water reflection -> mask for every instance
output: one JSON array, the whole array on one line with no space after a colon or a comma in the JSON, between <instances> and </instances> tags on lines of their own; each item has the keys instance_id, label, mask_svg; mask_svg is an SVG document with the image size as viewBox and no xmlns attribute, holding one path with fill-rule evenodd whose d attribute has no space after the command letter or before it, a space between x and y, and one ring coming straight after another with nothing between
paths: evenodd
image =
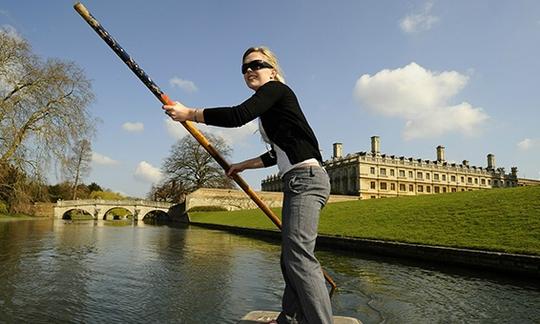
<instances>
[{"instance_id":1,"label":"water reflection","mask_svg":"<svg viewBox=\"0 0 540 324\"><path fill-rule=\"evenodd\" d=\"M108 226L102 221L78 222L18 221L0 223L0 322L119 322L142 323L156 322L179 323L232 323L249 311L259 309L279 310L282 286L279 265L279 244L196 227L148 225L140 222L135 226ZM540 321L540 290L537 282L520 281L498 276L453 269L442 271L431 265L354 255L325 250L317 252L321 262L340 286L332 301L336 314L356 317L367 323L495 322L534 323Z\"/></svg>"}]
</instances>

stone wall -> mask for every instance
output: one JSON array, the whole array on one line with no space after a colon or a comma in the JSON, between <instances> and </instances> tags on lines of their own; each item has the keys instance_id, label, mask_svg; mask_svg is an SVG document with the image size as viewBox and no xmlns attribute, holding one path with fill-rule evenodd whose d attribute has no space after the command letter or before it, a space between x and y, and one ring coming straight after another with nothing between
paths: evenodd
<instances>
[{"instance_id":1,"label":"stone wall","mask_svg":"<svg viewBox=\"0 0 540 324\"><path fill-rule=\"evenodd\" d=\"M200 206L219 206L229 210L254 209L259 207L241 190L231 189L220 189L202 188L190 194L186 198L186 210ZM279 192L257 192L258 196L271 208L282 207L283 193ZM353 196L331 195L329 201L330 203L334 202L354 200L358 200L358 196Z\"/></svg>"}]
</instances>

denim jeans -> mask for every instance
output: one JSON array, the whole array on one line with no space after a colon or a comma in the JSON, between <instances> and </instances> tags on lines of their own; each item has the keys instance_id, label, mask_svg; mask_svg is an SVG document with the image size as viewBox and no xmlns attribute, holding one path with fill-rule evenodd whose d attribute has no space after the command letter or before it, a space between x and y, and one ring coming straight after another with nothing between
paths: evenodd
<instances>
[{"instance_id":1,"label":"denim jeans","mask_svg":"<svg viewBox=\"0 0 540 324\"><path fill-rule=\"evenodd\" d=\"M285 288L282 300L282 311L278 319L278 323L294 323L325 324L332 323L332 311L329 295L321 267L314 254L320 212L328 200L330 189L329 177L324 169L316 166L292 169L283 176L284 192L284 198L282 216L282 235L281 268L285 283Z\"/></svg>"}]
</instances>

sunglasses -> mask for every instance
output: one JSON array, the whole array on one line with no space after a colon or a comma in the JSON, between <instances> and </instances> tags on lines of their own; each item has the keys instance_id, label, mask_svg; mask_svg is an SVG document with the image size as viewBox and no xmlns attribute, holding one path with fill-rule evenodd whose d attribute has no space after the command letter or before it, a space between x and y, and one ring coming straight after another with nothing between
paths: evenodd
<instances>
[{"instance_id":1,"label":"sunglasses","mask_svg":"<svg viewBox=\"0 0 540 324\"><path fill-rule=\"evenodd\" d=\"M241 68L242 74L246 74L248 69L252 69L250 70L255 71L265 68L272 68L274 67L270 64L262 60L255 60L248 63L244 63Z\"/></svg>"}]
</instances>

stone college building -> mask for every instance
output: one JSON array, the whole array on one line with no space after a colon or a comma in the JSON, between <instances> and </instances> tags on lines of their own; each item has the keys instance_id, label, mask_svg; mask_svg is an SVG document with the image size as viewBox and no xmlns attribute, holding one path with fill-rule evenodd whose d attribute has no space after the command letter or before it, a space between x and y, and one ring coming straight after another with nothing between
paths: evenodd
<instances>
[{"instance_id":1,"label":"stone college building","mask_svg":"<svg viewBox=\"0 0 540 324\"><path fill-rule=\"evenodd\" d=\"M540 180L520 179L517 175L517 167L512 167L510 173L505 173L504 168L496 168L494 154L487 154L487 167L470 166L468 161L464 160L461 164L450 163L445 160L445 149L442 145L437 147L437 159L433 161L384 154L380 154L380 140L379 136L372 136L371 141L371 152L360 152L343 156L343 147L341 143L333 143L333 158L324 162L324 166L330 177L332 194L353 195L357 196L361 199L379 198L478 190L483 189L511 187L527 185L540 185ZM281 179L276 175L265 178L261 183L263 191L282 191Z\"/></svg>"}]
</instances>

